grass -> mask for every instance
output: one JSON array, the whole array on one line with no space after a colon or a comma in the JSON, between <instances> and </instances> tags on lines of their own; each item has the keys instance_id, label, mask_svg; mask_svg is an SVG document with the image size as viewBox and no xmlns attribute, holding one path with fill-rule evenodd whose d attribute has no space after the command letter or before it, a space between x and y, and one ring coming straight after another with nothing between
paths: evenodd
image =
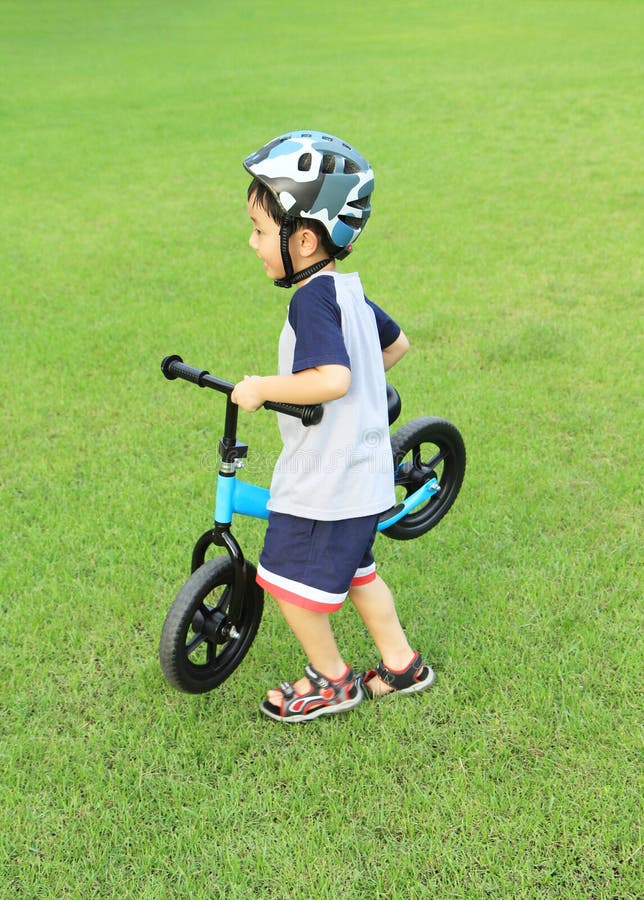
<instances>
[{"instance_id":1,"label":"grass","mask_svg":"<svg viewBox=\"0 0 644 900\"><path fill-rule=\"evenodd\" d=\"M0 17L2 186L0 268L4 362L0 376L2 576L0 894L7 897L384 898L633 898L641 895L640 313L641 309L641 6L627 0L536 2L329 3L320 8L273 4L8 2ZM239 671L211 696L191 697L169 691L160 674L155 651L165 612L187 573L193 540L208 524L221 408L213 397L161 379L159 361L171 351L232 381L248 371L271 371L286 298L264 282L247 242L241 157L293 124L325 128L355 142L375 166L378 183L374 216L354 255L369 294L397 315L414 347L395 374L407 417L431 413L452 419L465 435L470 465L459 503L436 531L408 545L379 539L378 556L413 642L428 653L438 673L436 688L415 699L362 706L351 715L288 731L261 720L256 708L266 688L301 671L301 655L270 603L254 646ZM242 420L251 451L247 477L266 481L279 444L270 415ZM340 643L356 667L374 664L374 651L349 607L336 618ZM249 557L256 560L263 537L258 523L243 521L236 528Z\"/></svg>"}]
</instances>

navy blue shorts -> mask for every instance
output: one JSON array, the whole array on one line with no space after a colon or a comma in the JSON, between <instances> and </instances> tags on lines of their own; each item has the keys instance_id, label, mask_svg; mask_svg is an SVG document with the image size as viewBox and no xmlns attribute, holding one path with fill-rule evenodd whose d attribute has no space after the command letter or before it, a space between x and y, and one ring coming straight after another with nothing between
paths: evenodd
<instances>
[{"instance_id":1,"label":"navy blue shorts","mask_svg":"<svg viewBox=\"0 0 644 900\"><path fill-rule=\"evenodd\" d=\"M351 586L366 584L376 578L376 567L372 549L375 538L379 515L374 515L347 520L333 521L312 520L271 511L266 536L257 571L257 583L273 596L314 611L333 612L341 607Z\"/></svg>"}]
</instances>

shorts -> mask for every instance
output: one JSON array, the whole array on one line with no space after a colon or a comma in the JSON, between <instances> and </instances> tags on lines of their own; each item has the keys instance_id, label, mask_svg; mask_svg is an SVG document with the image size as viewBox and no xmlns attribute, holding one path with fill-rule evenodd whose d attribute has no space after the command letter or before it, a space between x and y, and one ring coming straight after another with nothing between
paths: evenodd
<instances>
[{"instance_id":1,"label":"shorts","mask_svg":"<svg viewBox=\"0 0 644 900\"><path fill-rule=\"evenodd\" d=\"M376 566L372 549L380 516L374 515L346 520L332 521L313 520L271 511L264 544L257 570L257 583L273 596L304 608L324 612L336 611L341 607L351 587L368 583L376 578Z\"/></svg>"}]
</instances>

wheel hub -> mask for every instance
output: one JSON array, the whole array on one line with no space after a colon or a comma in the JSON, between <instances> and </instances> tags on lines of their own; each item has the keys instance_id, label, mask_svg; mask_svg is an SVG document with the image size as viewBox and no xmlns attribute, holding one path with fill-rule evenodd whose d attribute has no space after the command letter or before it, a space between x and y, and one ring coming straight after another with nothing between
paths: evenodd
<instances>
[{"instance_id":1,"label":"wheel hub","mask_svg":"<svg viewBox=\"0 0 644 900\"><path fill-rule=\"evenodd\" d=\"M416 463L409 463L403 467L396 481L407 489L408 494L411 494L418 490L430 480L437 477L435 471L419 461Z\"/></svg>"},{"instance_id":2,"label":"wheel hub","mask_svg":"<svg viewBox=\"0 0 644 900\"><path fill-rule=\"evenodd\" d=\"M209 642L215 644L222 644L232 639L239 637L239 633L227 614L222 611L217 609L204 611L202 610L197 611L192 621L192 628L195 633L201 635Z\"/></svg>"}]
</instances>

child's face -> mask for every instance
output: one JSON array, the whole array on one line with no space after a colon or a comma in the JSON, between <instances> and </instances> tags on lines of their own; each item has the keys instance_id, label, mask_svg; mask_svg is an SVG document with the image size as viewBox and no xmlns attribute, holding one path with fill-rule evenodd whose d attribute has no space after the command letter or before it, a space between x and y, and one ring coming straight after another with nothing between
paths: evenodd
<instances>
[{"instance_id":1,"label":"child's face","mask_svg":"<svg viewBox=\"0 0 644 900\"><path fill-rule=\"evenodd\" d=\"M283 278L285 273L280 250L280 227L263 208L255 203L253 194L248 202L248 211L253 227L249 241L249 245L263 262L266 275L272 280Z\"/></svg>"}]
</instances>

